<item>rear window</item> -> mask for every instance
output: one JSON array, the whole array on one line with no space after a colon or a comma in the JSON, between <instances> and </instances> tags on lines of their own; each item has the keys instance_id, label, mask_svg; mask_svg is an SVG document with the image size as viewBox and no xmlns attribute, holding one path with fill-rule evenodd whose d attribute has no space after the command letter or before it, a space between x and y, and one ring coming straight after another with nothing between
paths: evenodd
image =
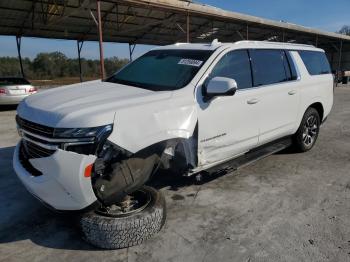
<instances>
[{"instance_id":1,"label":"rear window","mask_svg":"<svg viewBox=\"0 0 350 262\"><path fill-rule=\"evenodd\" d=\"M310 75L316 75L329 74L331 73L331 69L327 58L325 54L326 53L314 51L299 51L299 53Z\"/></svg>"},{"instance_id":2,"label":"rear window","mask_svg":"<svg viewBox=\"0 0 350 262\"><path fill-rule=\"evenodd\" d=\"M30 84L26 79L20 78L0 78L0 86L13 85L28 85Z\"/></svg>"},{"instance_id":3,"label":"rear window","mask_svg":"<svg viewBox=\"0 0 350 262\"><path fill-rule=\"evenodd\" d=\"M254 86L259 86L272 84L279 83L292 80L292 75L287 58L283 50L258 50L249 50L250 54L252 63L253 74Z\"/></svg>"}]
</instances>

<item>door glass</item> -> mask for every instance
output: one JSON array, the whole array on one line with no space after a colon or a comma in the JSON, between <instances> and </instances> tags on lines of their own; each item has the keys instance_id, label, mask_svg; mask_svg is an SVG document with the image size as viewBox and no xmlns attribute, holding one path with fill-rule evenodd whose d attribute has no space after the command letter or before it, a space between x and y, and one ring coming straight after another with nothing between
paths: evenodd
<instances>
[{"instance_id":1,"label":"door glass","mask_svg":"<svg viewBox=\"0 0 350 262\"><path fill-rule=\"evenodd\" d=\"M291 77L290 72L288 73L286 69L287 67L285 56L283 51L279 50L264 50L250 50L250 54L252 61L253 76L254 82L254 86L266 85L284 82L289 81Z\"/></svg>"},{"instance_id":2,"label":"door glass","mask_svg":"<svg viewBox=\"0 0 350 262\"><path fill-rule=\"evenodd\" d=\"M233 79L237 82L238 89L244 89L252 87L252 80L249 57L247 50L238 50L227 53L221 59L215 66L210 75L210 78L219 77L225 77Z\"/></svg>"}]
</instances>

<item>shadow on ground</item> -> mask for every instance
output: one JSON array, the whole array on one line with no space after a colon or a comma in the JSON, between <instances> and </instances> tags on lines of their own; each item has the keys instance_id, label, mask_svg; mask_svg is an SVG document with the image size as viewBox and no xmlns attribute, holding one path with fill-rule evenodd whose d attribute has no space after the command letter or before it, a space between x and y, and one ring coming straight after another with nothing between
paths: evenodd
<instances>
[{"instance_id":1,"label":"shadow on ground","mask_svg":"<svg viewBox=\"0 0 350 262\"><path fill-rule=\"evenodd\" d=\"M0 167L2 180L7 182L0 185L0 220L0 244L15 242L28 239L38 245L55 249L76 250L99 250L94 247L84 242L81 237L79 230L79 214L73 213L57 213L46 208L36 199L28 193L17 177L12 167L12 158L15 147L5 147L0 149ZM198 181L198 177L185 177L172 173L162 171L153 176L148 184L158 189L165 189L171 191L178 191L180 188L190 186L194 184L201 185L216 179L226 174L225 172L218 172L211 175L203 174Z\"/></svg>"}]
</instances>

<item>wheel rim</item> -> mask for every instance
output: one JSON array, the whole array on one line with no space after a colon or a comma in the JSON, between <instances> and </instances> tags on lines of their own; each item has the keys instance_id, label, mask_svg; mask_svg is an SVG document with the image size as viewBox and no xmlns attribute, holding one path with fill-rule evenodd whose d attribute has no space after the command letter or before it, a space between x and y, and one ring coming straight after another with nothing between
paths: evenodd
<instances>
[{"instance_id":1,"label":"wheel rim","mask_svg":"<svg viewBox=\"0 0 350 262\"><path fill-rule=\"evenodd\" d=\"M146 208L150 203L152 199L151 193L145 190L141 189L140 189L128 195L122 202L109 206L102 206L97 209L96 212L97 213L104 216L111 217L122 217L130 215L136 213L140 212Z\"/></svg>"},{"instance_id":2,"label":"wheel rim","mask_svg":"<svg viewBox=\"0 0 350 262\"><path fill-rule=\"evenodd\" d=\"M310 115L305 122L303 129L302 139L305 146L309 147L313 145L317 137L318 133L318 128L319 130L317 118L315 115Z\"/></svg>"}]
</instances>

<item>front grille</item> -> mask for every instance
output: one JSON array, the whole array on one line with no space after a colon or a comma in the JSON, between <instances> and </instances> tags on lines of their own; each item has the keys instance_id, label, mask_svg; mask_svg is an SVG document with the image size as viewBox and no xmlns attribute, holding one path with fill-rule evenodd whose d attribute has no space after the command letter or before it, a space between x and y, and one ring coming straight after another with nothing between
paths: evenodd
<instances>
[{"instance_id":1,"label":"front grille","mask_svg":"<svg viewBox=\"0 0 350 262\"><path fill-rule=\"evenodd\" d=\"M40 135L46 137L52 138L54 135L54 128L41 125L21 118L17 115L16 118L17 126L18 124L19 128L26 130L34 134Z\"/></svg>"},{"instance_id":2,"label":"front grille","mask_svg":"<svg viewBox=\"0 0 350 262\"><path fill-rule=\"evenodd\" d=\"M21 142L19 150L19 160L24 169L32 175L35 176L41 176L42 174L40 171L33 167L29 161L30 156L29 158L27 151L28 150L25 150L23 142Z\"/></svg>"},{"instance_id":3,"label":"front grille","mask_svg":"<svg viewBox=\"0 0 350 262\"><path fill-rule=\"evenodd\" d=\"M56 150L49 150L39 146L31 142L24 140L23 143L25 149L29 158L39 158L51 156L55 151Z\"/></svg>"},{"instance_id":4,"label":"front grille","mask_svg":"<svg viewBox=\"0 0 350 262\"><path fill-rule=\"evenodd\" d=\"M18 129L19 133L22 137L22 142L25 153L24 157L28 159L48 157L54 154L58 148L67 151L72 151L81 154L91 154L95 152L97 144L94 137L78 138L60 138L54 136L54 128L41 125L24 119L16 115L16 120L18 125Z\"/></svg>"},{"instance_id":5,"label":"front grille","mask_svg":"<svg viewBox=\"0 0 350 262\"><path fill-rule=\"evenodd\" d=\"M17 115L16 120L19 130L23 131L22 133L23 138L22 143L22 150L23 152L22 157L27 159L40 158L51 156L56 150L51 150L39 145L56 145L46 141L54 136L54 128L49 127L38 124L21 118ZM28 132L32 135L27 134L29 133L23 134L23 132Z\"/></svg>"}]
</instances>

